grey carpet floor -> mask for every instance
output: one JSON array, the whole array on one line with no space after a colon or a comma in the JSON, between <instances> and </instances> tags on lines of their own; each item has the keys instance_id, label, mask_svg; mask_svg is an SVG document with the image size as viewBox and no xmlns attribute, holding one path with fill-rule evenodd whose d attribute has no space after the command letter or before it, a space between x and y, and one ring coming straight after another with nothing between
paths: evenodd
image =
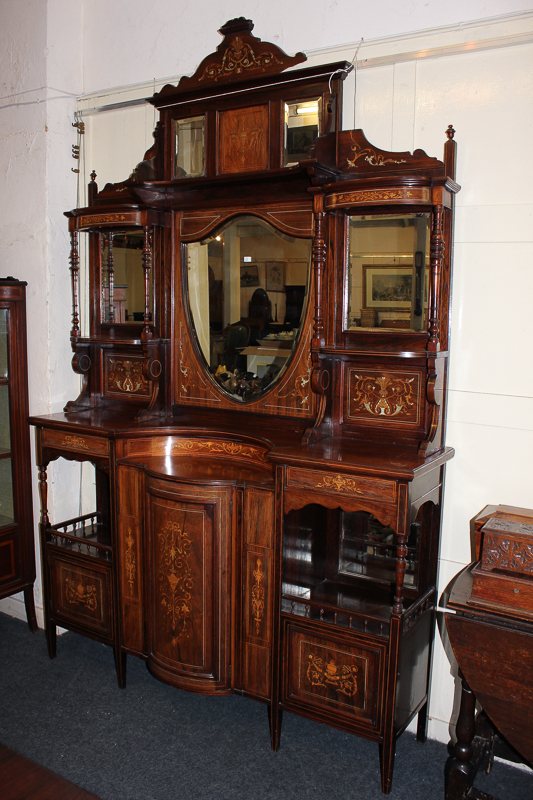
<instances>
[{"instance_id":1,"label":"grey carpet floor","mask_svg":"<svg viewBox=\"0 0 533 800\"><path fill-rule=\"evenodd\" d=\"M177 690L155 680L140 660L128 657L127 689L117 688L112 649L70 632L58 638L57 659L49 661L43 631L33 635L24 623L0 613L0 742L105 800L337 800L377 800L381 795L377 745L318 723L285 713L279 753L271 752L266 708L257 702L237 696L205 697ZM444 767L447 756L446 746L431 740L422 745L409 733L398 740L393 787L389 796L395 800L439 800L444 798ZM479 786L502 800L526 800L533 797L533 776L497 762L490 776L481 776Z\"/></svg>"}]
</instances>

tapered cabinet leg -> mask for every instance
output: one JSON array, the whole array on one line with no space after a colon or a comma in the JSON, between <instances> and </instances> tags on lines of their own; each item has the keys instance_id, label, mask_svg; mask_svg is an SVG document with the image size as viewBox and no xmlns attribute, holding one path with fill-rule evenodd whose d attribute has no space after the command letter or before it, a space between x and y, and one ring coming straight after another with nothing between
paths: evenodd
<instances>
[{"instance_id":1,"label":"tapered cabinet leg","mask_svg":"<svg viewBox=\"0 0 533 800\"><path fill-rule=\"evenodd\" d=\"M48 620L45 619L45 631L48 650L49 657L52 659L56 657L56 626Z\"/></svg>"},{"instance_id":2,"label":"tapered cabinet leg","mask_svg":"<svg viewBox=\"0 0 533 800\"><path fill-rule=\"evenodd\" d=\"M270 704L268 707L268 713L272 750L275 751L279 750L283 711L277 707L273 710Z\"/></svg>"},{"instance_id":3,"label":"tapered cabinet leg","mask_svg":"<svg viewBox=\"0 0 533 800\"><path fill-rule=\"evenodd\" d=\"M391 791L395 756L395 747L396 743L394 735L379 746L379 752L381 775L382 793L387 794Z\"/></svg>"},{"instance_id":4,"label":"tapered cabinet leg","mask_svg":"<svg viewBox=\"0 0 533 800\"><path fill-rule=\"evenodd\" d=\"M121 650L120 646L114 646L114 657L117 676L118 685L121 689L125 688L126 684L126 676L127 658L127 654Z\"/></svg>"},{"instance_id":5,"label":"tapered cabinet leg","mask_svg":"<svg viewBox=\"0 0 533 800\"><path fill-rule=\"evenodd\" d=\"M33 586L29 586L24 589L24 597L27 619L30 630L34 633L38 631L38 627L35 609Z\"/></svg>"},{"instance_id":6,"label":"tapered cabinet leg","mask_svg":"<svg viewBox=\"0 0 533 800\"><path fill-rule=\"evenodd\" d=\"M427 739L428 715L428 705L427 700L426 702L419 712L417 720L417 740L423 743L425 743Z\"/></svg>"}]
</instances>

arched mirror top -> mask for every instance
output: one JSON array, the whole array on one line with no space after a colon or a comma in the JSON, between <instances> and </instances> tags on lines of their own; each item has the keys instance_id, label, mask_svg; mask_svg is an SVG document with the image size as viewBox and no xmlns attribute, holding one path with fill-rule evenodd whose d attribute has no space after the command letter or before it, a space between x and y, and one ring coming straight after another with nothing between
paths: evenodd
<instances>
[{"instance_id":1,"label":"arched mirror top","mask_svg":"<svg viewBox=\"0 0 533 800\"><path fill-rule=\"evenodd\" d=\"M191 322L198 347L206 369L223 393L240 403L256 400L268 391L285 372L298 345L306 313L311 261L311 237L291 236L256 214L241 214L232 218L203 238L186 245L187 287Z\"/></svg>"}]
</instances>

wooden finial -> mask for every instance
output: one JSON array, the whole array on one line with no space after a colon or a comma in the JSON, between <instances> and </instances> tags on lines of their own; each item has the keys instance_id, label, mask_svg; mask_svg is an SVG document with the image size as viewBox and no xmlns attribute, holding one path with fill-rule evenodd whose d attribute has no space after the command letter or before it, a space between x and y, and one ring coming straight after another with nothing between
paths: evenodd
<instances>
[{"instance_id":1,"label":"wooden finial","mask_svg":"<svg viewBox=\"0 0 533 800\"><path fill-rule=\"evenodd\" d=\"M456 132L452 125L450 124L445 132L448 138L448 140L453 140L455 132Z\"/></svg>"},{"instance_id":2,"label":"wooden finial","mask_svg":"<svg viewBox=\"0 0 533 800\"><path fill-rule=\"evenodd\" d=\"M456 151L457 145L454 139L455 130L451 124L447 128L446 133L447 139L444 145L444 163L446 175L453 180L455 180L456 170Z\"/></svg>"},{"instance_id":3,"label":"wooden finial","mask_svg":"<svg viewBox=\"0 0 533 800\"><path fill-rule=\"evenodd\" d=\"M90 175L91 180L88 186L88 205L90 206L94 204L95 197L98 192L98 187L95 181L97 175L95 171L93 170Z\"/></svg>"}]
</instances>

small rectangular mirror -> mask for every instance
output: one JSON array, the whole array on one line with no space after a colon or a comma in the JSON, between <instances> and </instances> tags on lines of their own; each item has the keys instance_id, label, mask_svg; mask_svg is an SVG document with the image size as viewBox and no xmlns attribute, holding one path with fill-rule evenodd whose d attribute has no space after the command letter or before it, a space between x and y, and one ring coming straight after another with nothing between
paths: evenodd
<instances>
[{"instance_id":1,"label":"small rectangular mirror","mask_svg":"<svg viewBox=\"0 0 533 800\"><path fill-rule=\"evenodd\" d=\"M173 178L178 179L203 176L205 172L205 115L174 121L175 152Z\"/></svg>"},{"instance_id":2,"label":"small rectangular mirror","mask_svg":"<svg viewBox=\"0 0 533 800\"><path fill-rule=\"evenodd\" d=\"M430 213L409 213L392 215L353 215L348 218L348 304L345 325L345 329L399 329L413 332L426 330L429 293L429 241Z\"/></svg>"},{"instance_id":3,"label":"small rectangular mirror","mask_svg":"<svg viewBox=\"0 0 533 800\"><path fill-rule=\"evenodd\" d=\"M320 134L321 98L310 99L283 104L285 117L284 132L284 166L293 166L305 158L314 141Z\"/></svg>"}]
</instances>

